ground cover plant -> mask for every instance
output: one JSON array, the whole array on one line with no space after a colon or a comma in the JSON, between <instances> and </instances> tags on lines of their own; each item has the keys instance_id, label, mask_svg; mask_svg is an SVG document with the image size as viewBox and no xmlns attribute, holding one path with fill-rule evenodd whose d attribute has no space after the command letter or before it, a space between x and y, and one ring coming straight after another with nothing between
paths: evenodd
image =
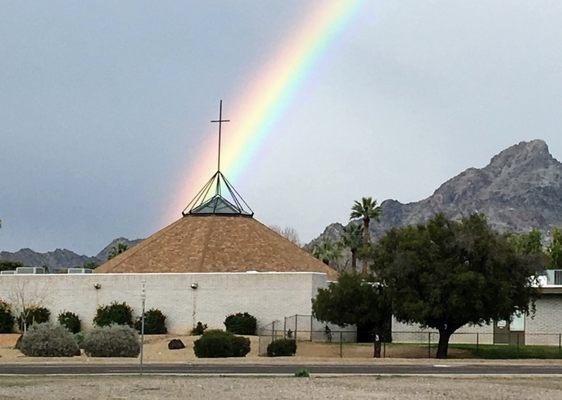
<instances>
[{"instance_id":1,"label":"ground cover plant","mask_svg":"<svg viewBox=\"0 0 562 400\"><path fill-rule=\"evenodd\" d=\"M194 342L194 352L197 357L202 358L244 357L250 352L250 341L248 338L238 337L231 333L231 332L219 330L207 330L201 337Z\"/></svg>"},{"instance_id":2,"label":"ground cover plant","mask_svg":"<svg viewBox=\"0 0 562 400\"><path fill-rule=\"evenodd\" d=\"M270 357L288 356L292 356L296 354L297 349L297 345L296 340L292 339L278 339L271 342L267 347L267 355Z\"/></svg>"},{"instance_id":3,"label":"ground cover plant","mask_svg":"<svg viewBox=\"0 0 562 400\"><path fill-rule=\"evenodd\" d=\"M140 352L140 339L138 333L131 327L124 325L110 325L112 326L97 327L88 332L85 336L82 342L82 347L88 356L97 357L137 357Z\"/></svg>"},{"instance_id":4,"label":"ground cover plant","mask_svg":"<svg viewBox=\"0 0 562 400\"><path fill-rule=\"evenodd\" d=\"M481 344L477 346L474 344L451 344L450 347L454 349L459 349L469 351L475 358L492 359L562 359L562 350L557 346L547 346L525 345L518 346L514 345L485 345Z\"/></svg>"},{"instance_id":5,"label":"ground cover plant","mask_svg":"<svg viewBox=\"0 0 562 400\"><path fill-rule=\"evenodd\" d=\"M70 357L81 354L79 348L72 334L67 329L60 325L49 323L43 323L39 324L33 324L22 337L19 347L20 351L27 356L38 357Z\"/></svg>"}]
</instances>

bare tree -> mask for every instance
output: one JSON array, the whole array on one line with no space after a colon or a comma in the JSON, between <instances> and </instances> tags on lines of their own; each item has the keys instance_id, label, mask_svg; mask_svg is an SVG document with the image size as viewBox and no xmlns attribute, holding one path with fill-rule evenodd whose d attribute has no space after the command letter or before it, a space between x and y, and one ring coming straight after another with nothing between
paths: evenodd
<instances>
[{"instance_id":1,"label":"bare tree","mask_svg":"<svg viewBox=\"0 0 562 400\"><path fill-rule=\"evenodd\" d=\"M280 226L276 225L271 225L270 228L271 229L277 233L301 248L301 244L298 233L293 227L289 227L281 228Z\"/></svg>"},{"instance_id":2,"label":"bare tree","mask_svg":"<svg viewBox=\"0 0 562 400\"><path fill-rule=\"evenodd\" d=\"M41 285L37 282L30 283L27 277L15 277L15 282L8 295L8 300L13 310L15 315L20 323L20 329L24 334L28 328L26 322L30 314L32 307L43 304L47 296L47 291L45 285Z\"/></svg>"}]
</instances>

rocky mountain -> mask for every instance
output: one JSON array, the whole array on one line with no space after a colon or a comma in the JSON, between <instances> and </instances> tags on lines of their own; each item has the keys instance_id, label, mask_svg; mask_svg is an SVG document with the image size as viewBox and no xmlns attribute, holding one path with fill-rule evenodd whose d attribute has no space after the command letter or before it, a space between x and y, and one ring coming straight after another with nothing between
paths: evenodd
<instances>
[{"instance_id":1,"label":"rocky mountain","mask_svg":"<svg viewBox=\"0 0 562 400\"><path fill-rule=\"evenodd\" d=\"M122 237L115 239L103 249L95 256L99 261L99 263L105 262L108 258L110 252L113 247L121 243L126 245L128 249L131 248L142 241L143 239L130 240L126 238Z\"/></svg>"},{"instance_id":2,"label":"rocky mountain","mask_svg":"<svg viewBox=\"0 0 562 400\"><path fill-rule=\"evenodd\" d=\"M106 261L110 250L114 246L119 243L124 243L130 248L139 243L143 239L129 240L125 238L119 238L114 240L103 249L95 256L92 257L83 255L79 255L72 251L65 249L57 249L53 251L44 253L36 252L28 248L22 249L14 253L4 251L0 252L0 261L16 261L28 266L40 267L47 266L50 270L54 271L65 268L82 266L89 263L100 264Z\"/></svg>"},{"instance_id":3,"label":"rocky mountain","mask_svg":"<svg viewBox=\"0 0 562 400\"><path fill-rule=\"evenodd\" d=\"M507 149L492 158L490 163L482 169L471 168L441 185L432 196L418 202L403 204L396 200L386 200L381 205L383 213L380 223L372 223L370 229L372 237L376 239L390 228L425 222L437 213L442 213L453 219L458 219L476 212L485 214L491 226L501 232L511 231L522 232L537 228L545 232L555 226L562 226L562 164L550 154L547 144L542 139L528 142L522 142ZM328 226L320 236L307 245L308 249L323 239L339 240L344 225L337 223ZM337 268L344 270L347 260L343 260Z\"/></svg>"}]
</instances>

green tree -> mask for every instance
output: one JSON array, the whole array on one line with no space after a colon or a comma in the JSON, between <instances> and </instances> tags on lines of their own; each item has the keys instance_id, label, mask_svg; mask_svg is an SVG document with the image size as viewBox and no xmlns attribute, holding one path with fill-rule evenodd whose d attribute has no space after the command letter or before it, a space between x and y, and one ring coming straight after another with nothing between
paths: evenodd
<instances>
[{"instance_id":1,"label":"green tree","mask_svg":"<svg viewBox=\"0 0 562 400\"><path fill-rule=\"evenodd\" d=\"M326 239L315 245L312 250L312 255L318 259L322 261L329 266L331 262L335 262L341 258L341 247L336 243L328 239Z\"/></svg>"},{"instance_id":2,"label":"green tree","mask_svg":"<svg viewBox=\"0 0 562 400\"><path fill-rule=\"evenodd\" d=\"M313 314L318 320L332 323L342 326L352 325L361 326L368 326L372 328L374 341L374 357L380 357L380 339L385 322L389 320L391 313L390 303L387 298L383 287L375 282L372 275L367 276L353 272L351 273L344 273L340 275L337 282L331 284L326 288L319 290L312 303Z\"/></svg>"},{"instance_id":3,"label":"green tree","mask_svg":"<svg viewBox=\"0 0 562 400\"><path fill-rule=\"evenodd\" d=\"M562 269L562 230L558 228L551 228L550 234L551 240L547 248L548 262L548 269Z\"/></svg>"},{"instance_id":4,"label":"green tree","mask_svg":"<svg viewBox=\"0 0 562 400\"><path fill-rule=\"evenodd\" d=\"M19 267L23 267L24 266L23 263L15 261L6 261L0 260L0 271L15 270Z\"/></svg>"},{"instance_id":5,"label":"green tree","mask_svg":"<svg viewBox=\"0 0 562 400\"><path fill-rule=\"evenodd\" d=\"M541 231L534 229L530 231L525 233L513 233L507 236L508 241L519 255L526 255L539 254L543 253L543 237Z\"/></svg>"},{"instance_id":6,"label":"green tree","mask_svg":"<svg viewBox=\"0 0 562 400\"><path fill-rule=\"evenodd\" d=\"M350 219L362 219L363 223L363 236L365 245L369 245L370 241L370 235L369 228L371 220L379 222L382 214L382 210L380 206L377 205L377 201L369 197L363 197L359 203L359 201L355 201L352 207L352 211L350 215Z\"/></svg>"},{"instance_id":7,"label":"green tree","mask_svg":"<svg viewBox=\"0 0 562 400\"><path fill-rule=\"evenodd\" d=\"M531 255L518 255L505 237L491 230L483 216L475 214L458 222L448 220L442 215L438 215L424 225L392 229L376 244L373 252L375 271L389 292L395 317L402 322L420 324L424 327L439 330L438 358L446 358L450 336L458 329L467 324L483 325L498 320L509 320L515 312L529 314L534 308L535 289L536 257Z\"/></svg>"},{"instance_id":8,"label":"green tree","mask_svg":"<svg viewBox=\"0 0 562 400\"><path fill-rule=\"evenodd\" d=\"M354 272L357 267L357 254L362 245L363 235L363 229L361 225L354 223L349 223L344 229L343 234L341 239L343 246L349 248L351 254L351 258L352 268Z\"/></svg>"},{"instance_id":9,"label":"green tree","mask_svg":"<svg viewBox=\"0 0 562 400\"><path fill-rule=\"evenodd\" d=\"M128 246L126 244L122 243L118 243L112 247L109 252L108 256L108 260L110 260L118 255L123 253L128 250Z\"/></svg>"}]
</instances>

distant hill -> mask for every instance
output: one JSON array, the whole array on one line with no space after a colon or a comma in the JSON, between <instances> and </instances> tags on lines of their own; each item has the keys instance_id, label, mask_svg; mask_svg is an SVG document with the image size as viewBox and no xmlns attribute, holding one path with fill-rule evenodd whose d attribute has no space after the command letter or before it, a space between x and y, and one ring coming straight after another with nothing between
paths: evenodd
<instances>
[{"instance_id":1,"label":"distant hill","mask_svg":"<svg viewBox=\"0 0 562 400\"><path fill-rule=\"evenodd\" d=\"M441 185L429 198L414 203L404 204L396 200L386 200L381 205L383 212L380 223L372 222L370 230L372 238L376 239L382 236L387 229L425 222L437 213L443 213L449 218L458 219L476 212L485 214L492 227L501 232L511 231L522 232L537 228L544 232L555 226L562 226L562 164L550 154L547 144L542 139L528 142L522 142L507 149L492 158L489 164L481 169L471 168ZM344 225L340 223L333 223L328 226L321 235L305 246L309 249L323 239L340 240ZM349 263L346 257L335 269L346 269Z\"/></svg>"},{"instance_id":2,"label":"distant hill","mask_svg":"<svg viewBox=\"0 0 562 400\"><path fill-rule=\"evenodd\" d=\"M139 243L142 239L131 240L124 238L119 238L114 240L103 249L95 256L79 255L72 251L65 249L57 249L54 251L43 253L36 252L28 248L22 249L16 252L0 252L0 260L9 261L18 261L27 266L40 267L48 266L53 271L65 268L82 266L88 263L100 264L106 261L110 250L114 246L119 243L124 243L130 248Z\"/></svg>"}]
</instances>

